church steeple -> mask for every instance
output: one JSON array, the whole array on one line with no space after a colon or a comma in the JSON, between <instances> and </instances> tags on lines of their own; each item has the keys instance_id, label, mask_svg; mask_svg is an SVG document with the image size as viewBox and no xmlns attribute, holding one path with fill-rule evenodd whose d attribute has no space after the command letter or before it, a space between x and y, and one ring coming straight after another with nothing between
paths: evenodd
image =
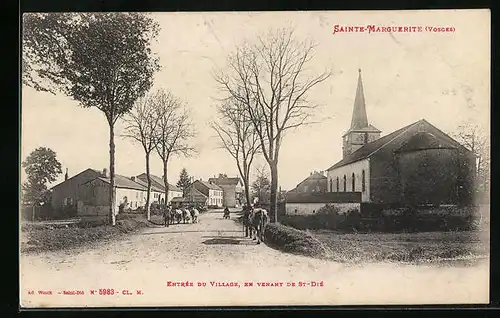
<instances>
[{"instance_id":1,"label":"church steeple","mask_svg":"<svg viewBox=\"0 0 500 318\"><path fill-rule=\"evenodd\" d=\"M352 117L350 128L343 136L343 155L344 157L354 152L363 146L364 144L369 143L379 138L380 134L380 130L369 124L367 116L365 100L362 80L361 73L361 69L358 69L358 79L356 93L354 101Z\"/></svg>"},{"instance_id":2,"label":"church steeple","mask_svg":"<svg viewBox=\"0 0 500 318\"><path fill-rule=\"evenodd\" d=\"M366 110L365 100L364 96L362 79L361 74L361 69L358 69L358 80L356 94L354 104L351 124L350 129L356 129L363 128L368 126L368 122Z\"/></svg>"}]
</instances>

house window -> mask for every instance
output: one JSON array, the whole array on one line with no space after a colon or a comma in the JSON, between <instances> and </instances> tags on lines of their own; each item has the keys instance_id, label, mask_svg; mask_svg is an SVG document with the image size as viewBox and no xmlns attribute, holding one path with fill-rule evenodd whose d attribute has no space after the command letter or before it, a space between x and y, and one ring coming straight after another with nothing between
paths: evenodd
<instances>
[{"instance_id":1,"label":"house window","mask_svg":"<svg viewBox=\"0 0 500 318\"><path fill-rule=\"evenodd\" d=\"M346 175L344 175L343 178L343 184L344 192L346 192Z\"/></svg>"},{"instance_id":2,"label":"house window","mask_svg":"<svg viewBox=\"0 0 500 318\"><path fill-rule=\"evenodd\" d=\"M339 192L340 191L339 182L339 177L337 177L336 180L336 191Z\"/></svg>"},{"instance_id":3,"label":"house window","mask_svg":"<svg viewBox=\"0 0 500 318\"><path fill-rule=\"evenodd\" d=\"M355 175L356 174L352 173L352 192L355 192Z\"/></svg>"},{"instance_id":4,"label":"house window","mask_svg":"<svg viewBox=\"0 0 500 318\"><path fill-rule=\"evenodd\" d=\"M366 185L365 182L366 182L365 179L365 170L362 170L362 190L364 193Z\"/></svg>"},{"instance_id":5,"label":"house window","mask_svg":"<svg viewBox=\"0 0 500 318\"><path fill-rule=\"evenodd\" d=\"M329 184L330 182L330 192L333 192L333 183L331 178Z\"/></svg>"}]
</instances>

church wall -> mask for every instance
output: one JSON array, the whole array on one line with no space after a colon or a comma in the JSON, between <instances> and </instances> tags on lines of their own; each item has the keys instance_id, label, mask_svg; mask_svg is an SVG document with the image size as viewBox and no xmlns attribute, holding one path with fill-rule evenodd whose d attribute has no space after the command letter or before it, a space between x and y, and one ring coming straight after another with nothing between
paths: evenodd
<instances>
[{"instance_id":1,"label":"church wall","mask_svg":"<svg viewBox=\"0 0 500 318\"><path fill-rule=\"evenodd\" d=\"M458 204L459 169L458 154L457 149L425 149L399 154L398 157L398 162L404 202L420 205L425 204Z\"/></svg>"},{"instance_id":2,"label":"church wall","mask_svg":"<svg viewBox=\"0 0 500 318\"><path fill-rule=\"evenodd\" d=\"M451 138L429 125L419 125L409 129L390 143L373 154L370 158L370 193L372 202L377 203L391 204L396 203L406 203L401 182L401 171L405 171L405 166L400 166L397 155L393 152L399 148L410 138L417 132L428 132L439 138L447 139ZM454 202L467 204L471 201L473 182L473 174L474 168L470 158L471 153L463 149L458 149L458 164L459 168L458 172L454 172L457 176L457 182L459 189L458 200L455 196ZM438 151L432 155L436 157L434 161L441 162L440 166L446 162L446 156ZM423 178L429 178L436 175L428 172ZM416 161L421 160L415 157L411 160ZM450 159L448 164L452 164ZM410 160L405 163L409 164ZM456 163L453 164L457 167Z\"/></svg>"},{"instance_id":3,"label":"church wall","mask_svg":"<svg viewBox=\"0 0 500 318\"><path fill-rule=\"evenodd\" d=\"M362 192L362 202L370 202L370 159L364 159L329 171L327 172L328 182L328 192L344 192L343 182L345 174L346 178L346 192L352 192L352 173L356 174L355 175L355 183L354 181L355 188L355 192ZM362 173L363 169L365 172L365 191L362 191ZM339 179L339 189L337 190L336 186L336 182L337 176ZM329 188L331 184L332 188Z\"/></svg>"}]
</instances>

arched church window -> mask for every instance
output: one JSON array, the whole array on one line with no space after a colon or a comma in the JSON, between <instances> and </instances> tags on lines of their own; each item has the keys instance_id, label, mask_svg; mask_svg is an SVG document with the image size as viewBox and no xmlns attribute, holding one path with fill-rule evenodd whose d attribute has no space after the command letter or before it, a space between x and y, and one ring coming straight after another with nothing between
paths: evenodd
<instances>
[{"instance_id":1,"label":"arched church window","mask_svg":"<svg viewBox=\"0 0 500 318\"><path fill-rule=\"evenodd\" d=\"M364 142L365 144L368 143L368 134L366 131L364 134Z\"/></svg>"},{"instance_id":2,"label":"arched church window","mask_svg":"<svg viewBox=\"0 0 500 318\"><path fill-rule=\"evenodd\" d=\"M331 178L329 183L330 185L330 192L333 192L333 182Z\"/></svg>"},{"instance_id":3,"label":"arched church window","mask_svg":"<svg viewBox=\"0 0 500 318\"><path fill-rule=\"evenodd\" d=\"M346 175L344 175L343 180L344 193L345 191L346 193Z\"/></svg>"},{"instance_id":4,"label":"arched church window","mask_svg":"<svg viewBox=\"0 0 500 318\"><path fill-rule=\"evenodd\" d=\"M355 175L356 174L352 173L352 192L355 192Z\"/></svg>"},{"instance_id":5,"label":"arched church window","mask_svg":"<svg viewBox=\"0 0 500 318\"><path fill-rule=\"evenodd\" d=\"M339 192L340 191L339 182L339 177L337 177L336 180L336 191Z\"/></svg>"},{"instance_id":6,"label":"arched church window","mask_svg":"<svg viewBox=\"0 0 500 318\"><path fill-rule=\"evenodd\" d=\"M362 191L364 192L366 187L365 172L365 170L362 170Z\"/></svg>"}]
</instances>

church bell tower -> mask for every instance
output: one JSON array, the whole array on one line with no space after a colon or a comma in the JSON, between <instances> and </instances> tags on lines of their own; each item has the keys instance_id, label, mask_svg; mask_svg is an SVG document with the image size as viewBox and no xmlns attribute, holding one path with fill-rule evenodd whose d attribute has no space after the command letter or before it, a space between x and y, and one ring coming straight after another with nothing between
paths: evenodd
<instances>
[{"instance_id":1,"label":"church bell tower","mask_svg":"<svg viewBox=\"0 0 500 318\"><path fill-rule=\"evenodd\" d=\"M357 88L354 103L351 125L348 131L343 136L343 157L345 157L359 149L364 145L373 141L379 138L381 131L368 123L362 80L361 75L361 69L359 69Z\"/></svg>"}]
</instances>

